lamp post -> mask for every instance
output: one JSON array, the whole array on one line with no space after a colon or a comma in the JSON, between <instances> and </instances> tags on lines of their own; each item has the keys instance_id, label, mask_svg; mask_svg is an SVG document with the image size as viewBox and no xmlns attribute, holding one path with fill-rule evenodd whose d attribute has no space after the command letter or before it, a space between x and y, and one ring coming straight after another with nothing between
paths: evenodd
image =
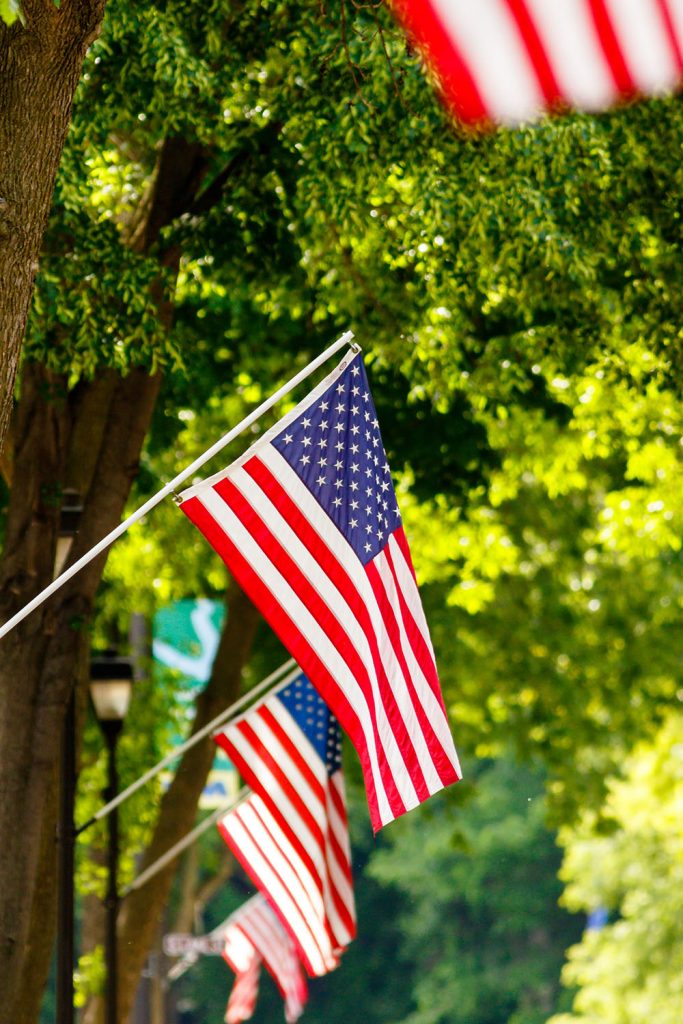
<instances>
[{"instance_id":1,"label":"lamp post","mask_svg":"<svg viewBox=\"0 0 683 1024\"><path fill-rule=\"evenodd\" d=\"M62 734L58 839L58 910L56 1024L73 1024L74 914L74 851L75 845L74 806L76 779L75 730L75 692L73 686L67 704ZM68 557L73 540L78 531L82 510L79 494L64 490L54 566L54 577L59 575Z\"/></svg>"},{"instance_id":2,"label":"lamp post","mask_svg":"<svg viewBox=\"0 0 683 1024\"><path fill-rule=\"evenodd\" d=\"M108 785L104 796L107 803L117 795L118 787L116 760L116 746L131 696L133 676L132 665L128 659L120 658L113 652L105 652L91 660L90 691L95 710L108 750ZM117 883L118 849L118 809L114 808L108 816L108 885L105 899L106 919L105 956L107 975L105 1002L105 1024L117 1024L117 955L116 924L119 901Z\"/></svg>"}]
</instances>

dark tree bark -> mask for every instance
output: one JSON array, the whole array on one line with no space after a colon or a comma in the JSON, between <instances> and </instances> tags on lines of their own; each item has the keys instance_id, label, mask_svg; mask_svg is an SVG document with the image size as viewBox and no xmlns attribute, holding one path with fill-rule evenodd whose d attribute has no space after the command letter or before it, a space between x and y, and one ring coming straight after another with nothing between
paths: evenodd
<instances>
[{"instance_id":1,"label":"dark tree bark","mask_svg":"<svg viewBox=\"0 0 683 1024\"><path fill-rule=\"evenodd\" d=\"M80 77L86 50L99 32L106 0L64 0L59 7L51 0L21 0L25 26L18 21L10 28L0 21L0 452L3 448L11 413L13 388L39 257L57 172L71 116L72 101Z\"/></svg>"},{"instance_id":2,"label":"dark tree bark","mask_svg":"<svg viewBox=\"0 0 683 1024\"><path fill-rule=\"evenodd\" d=\"M72 688L85 685L89 641L87 626L106 557L104 552L3 640L0 664L0 761L2 780L0 787L0 951L0 1005L11 1008L20 985L20 971L26 955L31 916L38 908L36 882L44 840L43 824L54 827L54 803L47 803L59 753L64 710ZM51 581L56 544L61 487L67 461L66 448L74 411L58 379L37 365L29 365L24 375L17 425L14 463L15 483L10 498L5 555L0 571L0 617L6 619ZM137 467L160 382L141 371L133 371L114 387L106 413L100 453L85 502L82 524L71 555L78 558L119 522ZM17 1006L7 1019L28 1020Z\"/></svg>"},{"instance_id":3,"label":"dark tree bark","mask_svg":"<svg viewBox=\"0 0 683 1024\"><path fill-rule=\"evenodd\" d=\"M89 649L88 626L107 554L103 552L0 643L0 835L9 839L0 844L0 1005L12 1010L8 1018L28 1023L35 1018L35 987L47 977L50 942L30 942L32 920L54 935L55 873L41 874L56 824L56 803L46 799L57 761L66 703L74 687L84 700ZM5 621L49 583L52 577L62 489L72 487L83 496L84 510L80 529L70 556L74 562L120 522L159 389L160 378L135 368L123 379L107 369L67 393L66 381L33 363L26 368L12 432L13 449L7 462L13 477L3 561L0 565L0 621ZM162 228L194 203L209 162L196 145L178 139L161 147L153 182L140 219L127 243L138 252L148 252L158 243ZM162 275L152 289L162 326L170 330L173 314L172 295L164 290ZM177 273L181 251L172 246L159 252L160 268ZM76 0L62 0L75 12Z\"/></svg>"}]
</instances>

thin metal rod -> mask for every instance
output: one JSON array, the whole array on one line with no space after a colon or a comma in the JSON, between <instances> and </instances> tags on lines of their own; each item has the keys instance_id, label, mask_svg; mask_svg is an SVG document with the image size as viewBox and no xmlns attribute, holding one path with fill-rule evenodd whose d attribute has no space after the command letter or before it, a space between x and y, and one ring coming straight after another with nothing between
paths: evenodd
<instances>
[{"instance_id":1,"label":"thin metal rod","mask_svg":"<svg viewBox=\"0 0 683 1024\"><path fill-rule=\"evenodd\" d=\"M249 792L248 787L243 787L233 799L213 812L190 832L148 867L123 890L122 897L126 896L131 892L140 888L185 849L189 846L223 815L235 807Z\"/></svg>"},{"instance_id":2,"label":"thin metal rod","mask_svg":"<svg viewBox=\"0 0 683 1024\"><path fill-rule=\"evenodd\" d=\"M172 751L114 798L100 808L92 817L76 830L76 836L80 834L96 822L104 818L134 793L166 767L236 714L247 704L266 690L291 669L293 678L300 671L294 659L289 659L210 722L195 733L186 741Z\"/></svg>"},{"instance_id":3,"label":"thin metal rod","mask_svg":"<svg viewBox=\"0 0 683 1024\"><path fill-rule=\"evenodd\" d=\"M71 691L63 727L61 758L58 879L59 883L58 903L56 1024L74 1024L74 848L75 844L74 823L74 804L76 780L75 741L75 692Z\"/></svg>"},{"instance_id":4,"label":"thin metal rod","mask_svg":"<svg viewBox=\"0 0 683 1024\"><path fill-rule=\"evenodd\" d=\"M220 451L341 348L353 339L353 332L347 331L341 337L273 394L147 501L137 510L115 528L13 616L0 629L0 639L4 636L62 586L152 509L215 455Z\"/></svg>"},{"instance_id":5,"label":"thin metal rod","mask_svg":"<svg viewBox=\"0 0 683 1024\"><path fill-rule=\"evenodd\" d=\"M106 924L105 941L106 985L105 996L105 1024L118 1024L117 1010L118 976L117 921L119 902L117 877L119 846L118 812L110 816L108 824L108 847L107 852L108 882L105 900ZM115 796L118 788L118 776L116 759L117 743L122 723L117 720L101 722L108 750L108 780L107 795L109 799Z\"/></svg>"}]
</instances>

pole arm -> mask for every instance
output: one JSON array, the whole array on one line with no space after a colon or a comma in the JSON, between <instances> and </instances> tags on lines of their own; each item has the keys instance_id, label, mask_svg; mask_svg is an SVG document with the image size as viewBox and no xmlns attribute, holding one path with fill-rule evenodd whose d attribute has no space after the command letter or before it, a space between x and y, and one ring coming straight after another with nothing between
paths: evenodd
<instances>
[{"instance_id":1,"label":"pole arm","mask_svg":"<svg viewBox=\"0 0 683 1024\"><path fill-rule=\"evenodd\" d=\"M243 787L233 799L213 812L147 868L126 887L121 894L122 898L141 887L198 838L223 815L235 807L249 792L248 787Z\"/></svg>"},{"instance_id":2,"label":"pole arm","mask_svg":"<svg viewBox=\"0 0 683 1024\"><path fill-rule=\"evenodd\" d=\"M79 835L98 821L105 817L165 768L210 733L214 732L217 728L240 711L243 706L266 690L288 671L292 670L291 679L301 672L294 659L290 659L263 680L194 734L189 739L173 750L160 761L99 809L95 814L76 830L75 835ZM289 680L282 680L282 686Z\"/></svg>"},{"instance_id":3,"label":"pole arm","mask_svg":"<svg viewBox=\"0 0 683 1024\"><path fill-rule=\"evenodd\" d=\"M274 393L206 451L115 528L0 627L0 639L10 631L76 574L165 498L209 460L226 446L342 347L353 340L353 332L347 331L289 381Z\"/></svg>"}]
</instances>

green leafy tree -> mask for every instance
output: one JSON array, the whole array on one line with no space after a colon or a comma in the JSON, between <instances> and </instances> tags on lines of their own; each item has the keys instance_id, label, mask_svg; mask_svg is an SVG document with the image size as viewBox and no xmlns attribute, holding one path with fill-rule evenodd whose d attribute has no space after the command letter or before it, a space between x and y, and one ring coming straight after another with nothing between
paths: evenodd
<instances>
[{"instance_id":1,"label":"green leafy tree","mask_svg":"<svg viewBox=\"0 0 683 1024\"><path fill-rule=\"evenodd\" d=\"M556 906L562 889L556 877L560 854L545 823L546 809L541 775L506 758L493 762L480 762L468 792L464 783L453 793L444 795L392 827L388 834L388 848L376 850L368 870L374 878L397 888L403 896L399 919L401 956L410 966L415 1009L405 1016L392 1015L388 1019L421 1024L541 1024L558 1005L559 973L566 946L578 934L577 922Z\"/></svg>"},{"instance_id":2,"label":"green leafy tree","mask_svg":"<svg viewBox=\"0 0 683 1024\"><path fill-rule=\"evenodd\" d=\"M634 1024L654 1020L669 1024L680 1020L683 1009L681 935L683 880L681 810L683 806L683 729L680 715L670 716L654 740L637 745L623 766L623 773L610 779L606 803L600 814L585 812L574 827L561 830L565 856L561 874L566 886L563 902L571 909L588 913L597 908L606 908L610 920L602 929L587 929L580 943L571 948L563 976L565 983L576 992L572 1012L552 1017L552 1024L597 1021L606 1024Z\"/></svg>"}]
</instances>

